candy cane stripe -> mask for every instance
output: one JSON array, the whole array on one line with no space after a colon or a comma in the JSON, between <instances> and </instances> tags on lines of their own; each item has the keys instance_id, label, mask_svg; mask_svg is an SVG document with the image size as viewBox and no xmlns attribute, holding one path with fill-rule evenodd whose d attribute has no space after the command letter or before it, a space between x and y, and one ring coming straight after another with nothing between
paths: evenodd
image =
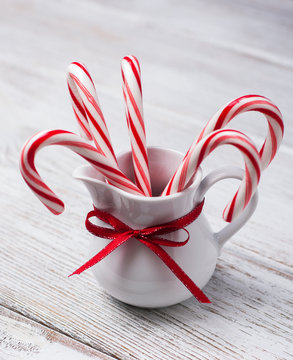
<instances>
[{"instance_id":1,"label":"candy cane stripe","mask_svg":"<svg viewBox=\"0 0 293 360\"><path fill-rule=\"evenodd\" d=\"M226 221L231 223L233 215L236 203L237 198L239 193L239 191L237 191L232 200L230 205L228 204L225 208L223 212L224 215L226 212Z\"/></svg>"},{"instance_id":2,"label":"candy cane stripe","mask_svg":"<svg viewBox=\"0 0 293 360\"><path fill-rule=\"evenodd\" d=\"M139 76L140 71L140 68L136 58L134 57L131 58L127 56L123 58L125 59L124 60L128 61L129 65L130 65L132 70L134 74L138 85L141 93L142 93L142 89L140 75ZM136 66L135 67L134 61L136 62ZM124 76L123 79L124 81Z\"/></svg>"},{"instance_id":3,"label":"candy cane stripe","mask_svg":"<svg viewBox=\"0 0 293 360\"><path fill-rule=\"evenodd\" d=\"M94 83L91 76L86 67L82 64L78 62L73 62L71 63L81 68L85 73L88 77L94 87L95 87Z\"/></svg>"},{"instance_id":4,"label":"candy cane stripe","mask_svg":"<svg viewBox=\"0 0 293 360\"><path fill-rule=\"evenodd\" d=\"M82 136L90 140L92 140L92 136L90 131L90 127L87 119L85 111L83 107L83 102L73 81L68 75L67 78L67 84L71 100L72 107L78 123ZM83 131L85 127L86 131Z\"/></svg>"},{"instance_id":5,"label":"candy cane stripe","mask_svg":"<svg viewBox=\"0 0 293 360\"><path fill-rule=\"evenodd\" d=\"M151 193L151 189L148 181L149 181L145 173L145 169L143 169L143 168L140 161L136 156L135 152L133 152L134 154L134 162L136 170L135 172L136 180L139 183L144 184L142 191L145 193Z\"/></svg>"},{"instance_id":6,"label":"candy cane stripe","mask_svg":"<svg viewBox=\"0 0 293 360\"><path fill-rule=\"evenodd\" d=\"M121 67L123 84L122 89L126 107L125 108L126 118L129 132L132 151L132 154L134 173L137 186L141 189L146 196L151 196L151 185L150 180L148 158L147 154L145 128L143 116L142 95L140 72L140 68L138 60L133 56L127 56L122 61Z\"/></svg>"},{"instance_id":7,"label":"candy cane stripe","mask_svg":"<svg viewBox=\"0 0 293 360\"><path fill-rule=\"evenodd\" d=\"M114 151L113 149L110 140L101 128L97 122L95 122L94 118L86 106L85 107L86 113L88 117L91 121L92 125L99 134L99 135L111 153L113 160L115 157ZM100 143L96 141L96 146L98 149L101 154L106 155L102 148L100 147Z\"/></svg>"},{"instance_id":8,"label":"candy cane stripe","mask_svg":"<svg viewBox=\"0 0 293 360\"><path fill-rule=\"evenodd\" d=\"M83 116L84 117L86 117L86 113L83 107L79 101L78 102L77 98L69 85L68 83L68 89L71 97L76 107Z\"/></svg>"},{"instance_id":9,"label":"candy cane stripe","mask_svg":"<svg viewBox=\"0 0 293 360\"><path fill-rule=\"evenodd\" d=\"M245 200L244 207L247 205L252 195L252 180L250 175L249 170L246 164L245 165L245 171L247 175L246 188L245 196Z\"/></svg>"},{"instance_id":10,"label":"candy cane stripe","mask_svg":"<svg viewBox=\"0 0 293 360\"><path fill-rule=\"evenodd\" d=\"M92 137L90 132L78 114L75 108L73 108L74 113L80 127L83 132L89 140L92 140Z\"/></svg>"},{"instance_id":11,"label":"candy cane stripe","mask_svg":"<svg viewBox=\"0 0 293 360\"><path fill-rule=\"evenodd\" d=\"M188 156L185 156L183 160L162 193L162 196L172 194L183 190L188 186L189 182L192 178L205 158L218 147L226 144L236 147L241 153L243 157L245 165L245 176L231 202L226 207L223 213L223 216L226 221L231 221L244 209L255 192L259 181L261 172L260 167L260 158L256 148L249 138L240 132L232 130L217 130L204 138L198 143L195 141L188 151Z\"/></svg>"},{"instance_id":12,"label":"candy cane stripe","mask_svg":"<svg viewBox=\"0 0 293 360\"><path fill-rule=\"evenodd\" d=\"M82 157L92 165L107 179L116 186L121 189L137 195L143 195L140 189L131 182L121 171L113 160L110 160L101 154L85 140L75 134L61 130L53 130L39 133L35 135L26 142L21 152L20 167L21 173L25 181L38 198L42 201L47 208L55 214L59 214L63 212L64 208L64 204L50 188L45 184L35 168L34 162L36 153L42 148L46 146L53 145L65 146Z\"/></svg>"},{"instance_id":13,"label":"candy cane stripe","mask_svg":"<svg viewBox=\"0 0 293 360\"><path fill-rule=\"evenodd\" d=\"M129 86L128 82L125 80L124 84L127 92L127 96L129 97L130 101L131 104L137 118L140 124L142 130L145 134L144 123L141 112L140 111L132 93Z\"/></svg>"},{"instance_id":14,"label":"candy cane stripe","mask_svg":"<svg viewBox=\"0 0 293 360\"><path fill-rule=\"evenodd\" d=\"M72 103L75 104L75 108L82 108L82 124L87 128L91 135L99 152L107 157L111 160L117 162L116 157L111 142L110 137L102 111L100 107L95 87L92 79L88 71L85 66L77 62L74 62L69 65L67 79L69 90L69 92L72 99ZM76 116L78 123L81 124L77 116ZM83 133L84 133L83 127L80 126ZM76 97L75 98L71 96L72 94Z\"/></svg>"},{"instance_id":15,"label":"candy cane stripe","mask_svg":"<svg viewBox=\"0 0 293 360\"><path fill-rule=\"evenodd\" d=\"M137 145L139 147L139 151L140 151L144 159L145 163L149 162L148 161L147 153L142 140L137 131L136 127L135 127L131 118L130 114L128 114L128 116L129 126L132 132Z\"/></svg>"},{"instance_id":16,"label":"candy cane stripe","mask_svg":"<svg viewBox=\"0 0 293 360\"><path fill-rule=\"evenodd\" d=\"M281 112L276 105L271 102L268 98L256 95L247 95L233 100L216 112L216 113L210 120L201 133L196 142L198 142L210 133L227 125L235 116L248 111L256 111L262 113L266 117L268 124L268 133L259 153L261 160L262 169L265 169L270 163L274 157L281 143L284 131L284 126Z\"/></svg>"}]
</instances>

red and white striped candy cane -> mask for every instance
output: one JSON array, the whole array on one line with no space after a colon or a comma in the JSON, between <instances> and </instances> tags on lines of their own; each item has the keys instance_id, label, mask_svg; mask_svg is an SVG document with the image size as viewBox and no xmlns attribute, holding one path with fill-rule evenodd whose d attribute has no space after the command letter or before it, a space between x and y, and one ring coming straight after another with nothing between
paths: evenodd
<instances>
[{"instance_id":1,"label":"red and white striped candy cane","mask_svg":"<svg viewBox=\"0 0 293 360\"><path fill-rule=\"evenodd\" d=\"M121 65L123 82L123 92L126 108L126 115L132 150L132 155L135 177L137 186L141 189L146 196L152 196L147 152L145 128L143 116L143 103L142 98L141 75L140 68L138 60L133 56L127 56L123 58Z\"/></svg>"},{"instance_id":2,"label":"red and white striped candy cane","mask_svg":"<svg viewBox=\"0 0 293 360\"><path fill-rule=\"evenodd\" d=\"M194 142L170 181L169 182L161 195L169 195L181 191L187 187L189 182L197 170L204 159L219 146L226 144L232 145L241 151L245 164L245 176L231 202L226 207L223 213L223 217L226 221L230 222L244 209L255 192L260 178L261 170L260 160L258 152L256 148L250 139L242 133L234 130L217 130L204 138L198 143Z\"/></svg>"},{"instance_id":3,"label":"red and white striped candy cane","mask_svg":"<svg viewBox=\"0 0 293 360\"><path fill-rule=\"evenodd\" d=\"M69 75L68 73L67 76L67 83L73 110L78 123L81 135L87 139L92 140L93 140L91 133L90 127L89 123L87 119L87 115L85 110L83 102L79 94L78 88L76 86L74 82ZM89 77L91 76L90 75L87 70L85 66L86 65L82 65L85 70L86 71L87 71Z\"/></svg>"},{"instance_id":4,"label":"red and white striped candy cane","mask_svg":"<svg viewBox=\"0 0 293 360\"><path fill-rule=\"evenodd\" d=\"M88 71L84 65L78 62L74 62L69 65L68 69L67 82L72 102L73 109L82 132L89 140L93 139L98 151L109 159L117 162L111 142L110 137L99 102L93 81Z\"/></svg>"},{"instance_id":5,"label":"red and white striped candy cane","mask_svg":"<svg viewBox=\"0 0 293 360\"><path fill-rule=\"evenodd\" d=\"M225 127L235 116L248 111L256 111L264 114L268 122L269 131L262 147L259 153L260 154L262 170L264 170L270 163L275 156L282 139L284 130L284 127L281 113L277 106L273 104L270 100L262 96L256 95L246 95L233 100L221 108L217 112L209 121L201 133L197 141L198 142L204 137L215 130Z\"/></svg>"},{"instance_id":6,"label":"red and white striped candy cane","mask_svg":"<svg viewBox=\"0 0 293 360\"><path fill-rule=\"evenodd\" d=\"M51 145L60 145L68 148L85 159L92 165L114 185L121 189L136 195L143 195L140 189L129 180L120 170L115 161L109 159L100 153L86 140L77 135L67 131L61 130L53 130L51 131L45 131L38 133L30 138L25 144L21 152L20 165L21 173L26 183L45 206L56 215L62 213L64 209L64 204L59 198L43 181L35 167L34 161L36 153L43 147Z\"/></svg>"}]
</instances>

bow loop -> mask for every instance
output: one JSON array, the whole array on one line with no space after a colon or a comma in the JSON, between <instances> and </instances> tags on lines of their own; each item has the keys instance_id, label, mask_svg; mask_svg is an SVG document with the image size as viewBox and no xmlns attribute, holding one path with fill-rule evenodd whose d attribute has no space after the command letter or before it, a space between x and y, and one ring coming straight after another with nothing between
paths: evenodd
<instances>
[{"instance_id":1,"label":"bow loop","mask_svg":"<svg viewBox=\"0 0 293 360\"><path fill-rule=\"evenodd\" d=\"M180 218L166 223L141 229L133 229L109 213L96 208L88 213L85 224L88 231L94 235L102 238L106 238L112 240L97 254L70 275L79 274L96 264L125 242L131 238L135 238L147 247L163 261L180 281L184 284L197 299L199 301L205 303L210 303L210 301L206 296L196 285L192 280L179 266L161 246L172 247L178 247L186 245L189 240L190 236L189 232L185 227L193 222L200 214L203 208L204 200L195 207L192 211ZM160 237L160 235L172 233L179 230L184 230L188 237L183 241L175 241ZM95 217L112 226L113 229L96 225L90 222L91 217Z\"/></svg>"}]
</instances>

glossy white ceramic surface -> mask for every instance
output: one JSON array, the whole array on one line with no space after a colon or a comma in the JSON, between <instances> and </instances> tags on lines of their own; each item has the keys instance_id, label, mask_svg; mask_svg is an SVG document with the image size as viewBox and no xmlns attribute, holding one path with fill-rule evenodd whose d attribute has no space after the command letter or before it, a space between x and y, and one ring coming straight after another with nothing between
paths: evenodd
<instances>
[{"instance_id":1,"label":"glossy white ceramic surface","mask_svg":"<svg viewBox=\"0 0 293 360\"><path fill-rule=\"evenodd\" d=\"M130 239L125 243L92 268L94 275L103 288L114 297L128 304L144 307L159 307L172 305L189 298L191 294L164 263L153 253L136 239ZM112 214L133 228L137 229L151 226L177 219L191 211L202 199L205 193L215 182L228 177L242 178L242 171L237 168L225 168L212 172L202 182L202 172L200 168L189 187L182 192L165 197L156 196L151 198L137 196L125 192L106 183L101 175L92 166L83 166L75 170L74 177L83 181L89 191L95 206ZM254 211L257 200L256 195L246 209L233 223L229 224L219 233L213 233L203 213L191 224L187 228L190 233L190 240L185 246L177 248L164 247L169 254L200 288L204 287L213 274L221 247L227 239L239 229L248 219ZM182 159L183 155L175 151L154 147L148 149L150 170L153 193L156 195L160 194ZM118 157L119 166L126 175L133 180L131 153L127 152ZM109 240L91 236L90 247L90 257L95 254L108 244ZM183 240L186 235L184 231L177 231L164 237L174 240ZM96 224L105 225L97 219Z\"/></svg>"}]
</instances>

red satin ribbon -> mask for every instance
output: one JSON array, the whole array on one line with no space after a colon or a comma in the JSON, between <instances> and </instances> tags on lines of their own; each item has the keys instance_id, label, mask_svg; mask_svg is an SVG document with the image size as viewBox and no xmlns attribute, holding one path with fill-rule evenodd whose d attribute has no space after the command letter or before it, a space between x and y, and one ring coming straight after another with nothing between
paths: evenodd
<instances>
[{"instance_id":1,"label":"red satin ribbon","mask_svg":"<svg viewBox=\"0 0 293 360\"><path fill-rule=\"evenodd\" d=\"M177 277L189 290L199 302L206 303L211 303L207 297L196 285L191 279L169 255L160 245L174 247L184 246L188 242L190 235L188 231L185 227L193 222L200 214L203 208L204 200L192 210L192 211L180 218L167 223L162 224L138 230L133 229L112 215L96 208L88 213L85 224L88 231L94 235L103 238L111 239L112 241L107 245L97 254L70 275L79 274L91 267L100 261L121 245L131 238L135 238L155 253L169 268ZM181 242L168 240L157 235L161 235L171 233L180 230L184 230L187 234L187 239ZM113 229L99 226L93 224L88 220L94 216L113 227Z\"/></svg>"}]
</instances>

